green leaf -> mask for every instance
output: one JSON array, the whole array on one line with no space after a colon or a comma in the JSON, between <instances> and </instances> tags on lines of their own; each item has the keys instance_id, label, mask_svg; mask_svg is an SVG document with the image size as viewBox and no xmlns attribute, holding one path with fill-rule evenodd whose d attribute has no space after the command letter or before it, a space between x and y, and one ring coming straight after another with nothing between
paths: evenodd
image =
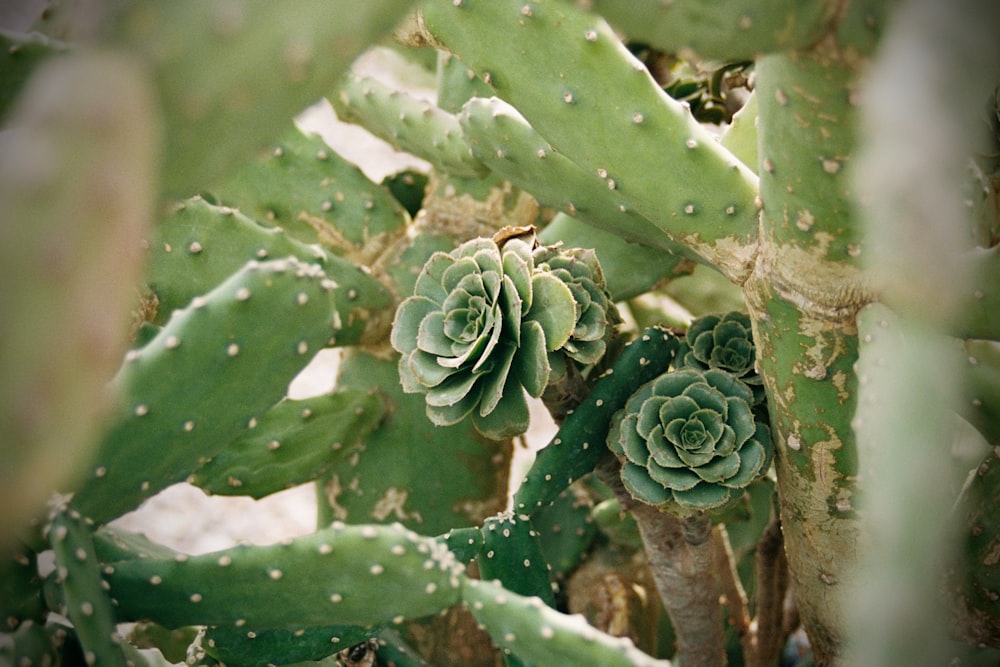
<instances>
[{"instance_id":1,"label":"green leaf","mask_svg":"<svg viewBox=\"0 0 1000 667\"><path fill-rule=\"evenodd\" d=\"M568 287L559 279L548 273L537 273L532 278L532 286L533 302L527 318L539 322L545 334L546 348L551 351L558 349L566 343L575 328L575 303Z\"/></svg>"},{"instance_id":2,"label":"green leaf","mask_svg":"<svg viewBox=\"0 0 1000 667\"><path fill-rule=\"evenodd\" d=\"M633 496L654 505L660 505L672 500L671 491L651 479L646 469L626 461L623 465L621 476L624 486Z\"/></svg>"},{"instance_id":3,"label":"green leaf","mask_svg":"<svg viewBox=\"0 0 1000 667\"><path fill-rule=\"evenodd\" d=\"M395 348L409 352L415 350L418 346L420 325L424 318L438 309L437 304L429 298L419 295L405 299L397 309L391 335L391 342Z\"/></svg>"},{"instance_id":4,"label":"green leaf","mask_svg":"<svg viewBox=\"0 0 1000 667\"><path fill-rule=\"evenodd\" d=\"M511 391L517 386L517 382L510 377L510 372L517 350L513 345L506 343L501 345L491 356L492 368L483 377L483 386L482 402L479 408L479 415L486 415L493 411L505 392Z\"/></svg>"},{"instance_id":5,"label":"green leaf","mask_svg":"<svg viewBox=\"0 0 1000 667\"><path fill-rule=\"evenodd\" d=\"M694 509L710 510L720 507L728 502L731 498L731 492L729 488L714 484L702 483L690 490L673 492L674 498L680 505Z\"/></svg>"},{"instance_id":6,"label":"green leaf","mask_svg":"<svg viewBox=\"0 0 1000 667\"><path fill-rule=\"evenodd\" d=\"M506 439L524 433L528 428L530 419L528 407L523 388L517 385L506 387L503 395L491 413L484 416L474 411L472 419L477 430L486 437L495 440Z\"/></svg>"},{"instance_id":7,"label":"green leaf","mask_svg":"<svg viewBox=\"0 0 1000 667\"><path fill-rule=\"evenodd\" d=\"M517 377L531 396L540 397L548 383L551 372L549 358L545 351L545 335L539 323L531 320L522 323L521 330L521 345L515 360Z\"/></svg>"},{"instance_id":8,"label":"green leaf","mask_svg":"<svg viewBox=\"0 0 1000 667\"><path fill-rule=\"evenodd\" d=\"M692 488L703 481L700 476L687 468L670 468L658 465L655 461L650 461L647 466L650 478L667 488L675 490L687 490Z\"/></svg>"},{"instance_id":9,"label":"green leaf","mask_svg":"<svg viewBox=\"0 0 1000 667\"><path fill-rule=\"evenodd\" d=\"M756 440L750 440L737 453L740 465L738 471L720 483L732 488L744 488L762 472L767 459L767 454L763 445Z\"/></svg>"},{"instance_id":10,"label":"green leaf","mask_svg":"<svg viewBox=\"0 0 1000 667\"><path fill-rule=\"evenodd\" d=\"M699 477L707 482L722 482L731 478L741 469L741 457L735 453L728 456L721 457L717 457L713 460L696 468L695 471Z\"/></svg>"}]
</instances>

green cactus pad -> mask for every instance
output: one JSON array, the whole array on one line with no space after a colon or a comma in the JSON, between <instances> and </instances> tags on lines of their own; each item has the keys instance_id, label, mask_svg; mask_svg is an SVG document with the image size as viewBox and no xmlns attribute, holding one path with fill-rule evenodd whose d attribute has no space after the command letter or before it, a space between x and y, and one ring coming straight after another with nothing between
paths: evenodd
<instances>
[{"instance_id":1,"label":"green cactus pad","mask_svg":"<svg viewBox=\"0 0 1000 667\"><path fill-rule=\"evenodd\" d=\"M487 519L482 528L484 544L476 560L483 580L499 580L506 589L526 596L537 596L551 607L555 607L555 598L552 587L549 565L542 550L538 533L533 528L528 516L516 516L512 513L504 513Z\"/></svg>"},{"instance_id":2,"label":"green cactus pad","mask_svg":"<svg viewBox=\"0 0 1000 667\"><path fill-rule=\"evenodd\" d=\"M333 393L300 400L284 399L261 416L254 428L247 430L193 474L191 482L211 494L248 496L258 498L317 479L323 475L338 461L345 460L357 452L363 438L375 428L385 413L385 404L376 394L359 390L341 389Z\"/></svg>"},{"instance_id":3,"label":"green cactus pad","mask_svg":"<svg viewBox=\"0 0 1000 667\"><path fill-rule=\"evenodd\" d=\"M685 256L638 243L626 241L622 236L597 226L585 224L581 215L574 217L560 212L539 234L539 239L542 243L550 245L561 242L567 247L593 248L596 253L605 278L608 291L614 301L626 300L647 292L672 279L688 275L695 265Z\"/></svg>"},{"instance_id":4,"label":"green cactus pad","mask_svg":"<svg viewBox=\"0 0 1000 667\"><path fill-rule=\"evenodd\" d=\"M619 192L626 205L655 224L669 239L686 245L735 281L742 282L750 272L757 242L757 177L693 119L687 109L666 94L602 19L559 2L534 2L527 5L519 0L453 3L449 0L434 0L423 5L423 24L433 37L483 77L502 99L513 105L557 151Z\"/></svg>"},{"instance_id":5,"label":"green cactus pad","mask_svg":"<svg viewBox=\"0 0 1000 667\"><path fill-rule=\"evenodd\" d=\"M484 537L482 531L479 527L469 527L453 529L436 538L448 546L458 561L467 564L479 554L484 544Z\"/></svg>"},{"instance_id":6,"label":"green cactus pad","mask_svg":"<svg viewBox=\"0 0 1000 667\"><path fill-rule=\"evenodd\" d=\"M220 179L230 168L280 132L291 118L328 91L360 50L397 21L410 4L410 0L372 0L345 11L341 4L312 0L298 4L293 12L275 3L245 3L217 5L196 0L165 0L127 5L127 10L117 17L114 31L117 41L147 58L157 78L163 103L168 148L165 167L165 188L173 195L188 196Z\"/></svg>"},{"instance_id":7,"label":"green cactus pad","mask_svg":"<svg viewBox=\"0 0 1000 667\"><path fill-rule=\"evenodd\" d=\"M728 150L756 173L758 168L758 138L757 134L758 106L756 93L751 93L743 107L733 115L732 122L720 138L720 144Z\"/></svg>"},{"instance_id":8,"label":"green cactus pad","mask_svg":"<svg viewBox=\"0 0 1000 667\"><path fill-rule=\"evenodd\" d=\"M514 496L514 507L517 512L530 514L549 504L569 485L592 470L606 449L605 444L612 415L624 406L630 395L638 386L664 372L669 366L678 348L678 340L663 328L652 327L645 330L626 347L610 371L595 382L590 394L567 418L557 433L546 447L539 451L533 464Z\"/></svg>"},{"instance_id":9,"label":"green cactus pad","mask_svg":"<svg viewBox=\"0 0 1000 667\"><path fill-rule=\"evenodd\" d=\"M56 507L46 531L55 556L57 581L61 589L65 614L73 624L78 638L83 648L87 664L95 664L126 667L126 659L120 647L121 639L116 630L116 614L102 580L88 522L78 513L65 507Z\"/></svg>"},{"instance_id":10,"label":"green cactus pad","mask_svg":"<svg viewBox=\"0 0 1000 667\"><path fill-rule=\"evenodd\" d=\"M146 559L117 563L105 573L121 619L148 619L168 627L196 624L293 629L335 625L363 625L392 622L436 613L458 602L464 569L447 548L431 538L423 538L397 524L390 526L348 526L337 521L328 528L285 543L266 546L242 546L205 555L170 559Z\"/></svg>"},{"instance_id":11,"label":"green cactus pad","mask_svg":"<svg viewBox=\"0 0 1000 667\"><path fill-rule=\"evenodd\" d=\"M703 58L726 60L750 59L762 53L793 50L810 46L821 38L836 10L835 3L825 0L776 0L749 4L741 0L726 0L707 3L697 0L682 0L665 3L660 0L635 0L625 3L608 0L595 0L593 10L603 15L617 28L626 33L629 39L643 41L671 53L690 49Z\"/></svg>"},{"instance_id":12,"label":"green cactus pad","mask_svg":"<svg viewBox=\"0 0 1000 667\"><path fill-rule=\"evenodd\" d=\"M182 481L205 460L212 457L284 395L289 382L331 338L335 286L318 267L291 258L263 263L251 262L206 296L196 297L187 308L177 311L155 339L141 349L130 352L113 386L121 400L116 420L101 444L87 480L74 494L73 506L100 525L136 507L141 501L173 483Z\"/></svg>"},{"instance_id":13,"label":"green cactus pad","mask_svg":"<svg viewBox=\"0 0 1000 667\"><path fill-rule=\"evenodd\" d=\"M335 343L343 345L355 343L363 336L369 321L392 302L386 289L368 272L347 259L335 256L316 245L304 244L277 228L267 228L232 208L210 204L198 196L182 203L158 225L152 247L152 255L148 281L159 302L157 322L163 323L175 309L186 306L192 299L214 288L249 261L292 257L318 266L341 287L334 295L339 321Z\"/></svg>"},{"instance_id":14,"label":"green cactus pad","mask_svg":"<svg viewBox=\"0 0 1000 667\"><path fill-rule=\"evenodd\" d=\"M12 632L0 635L0 663L11 666L30 665L53 665L66 664L62 648L62 643L45 624L32 621L22 623Z\"/></svg>"},{"instance_id":15,"label":"green cactus pad","mask_svg":"<svg viewBox=\"0 0 1000 667\"><path fill-rule=\"evenodd\" d=\"M968 253L968 261L972 268L972 277L971 293L966 298L956 327L960 336L993 340L1000 340L1000 290L996 289L1000 281L1000 246L995 246L989 249L976 249Z\"/></svg>"},{"instance_id":16,"label":"green cactus pad","mask_svg":"<svg viewBox=\"0 0 1000 667\"><path fill-rule=\"evenodd\" d=\"M170 548L152 541L144 534L127 532L114 525L104 525L94 531L93 536L95 551L99 561L104 563L145 558L172 558L178 553Z\"/></svg>"},{"instance_id":17,"label":"green cactus pad","mask_svg":"<svg viewBox=\"0 0 1000 667\"><path fill-rule=\"evenodd\" d=\"M376 633L379 644L378 653L379 660L395 667L431 667L413 648L407 644L397 631L390 628L383 628Z\"/></svg>"},{"instance_id":18,"label":"green cactus pad","mask_svg":"<svg viewBox=\"0 0 1000 667\"><path fill-rule=\"evenodd\" d=\"M474 98L464 106L460 119L474 154L495 172L530 193L542 204L556 208L584 222L630 242L669 252L686 253L686 249L668 238L649 220L631 208L617 189L610 189L598 174L588 172L554 149L551 144L529 125L513 107L495 96L488 99Z\"/></svg>"},{"instance_id":19,"label":"green cactus pad","mask_svg":"<svg viewBox=\"0 0 1000 667\"><path fill-rule=\"evenodd\" d=\"M570 665L581 667L670 667L670 661L657 660L639 651L629 639L612 637L597 630L578 615L569 616L551 609L538 598L522 596L503 589L498 582L484 582L467 580L462 592L463 602L498 645L531 666Z\"/></svg>"},{"instance_id":20,"label":"green cactus pad","mask_svg":"<svg viewBox=\"0 0 1000 667\"><path fill-rule=\"evenodd\" d=\"M355 347L344 353L339 369L338 387L377 392L391 408L380 426L364 439L364 447L356 455L338 463L318 484L320 524L337 519L352 523L378 523L398 520L423 534L438 535L458 526L478 526L489 516L501 510L506 499L508 481L506 461L510 459L510 442L489 441L477 433L468 422L446 427L435 426L425 417L425 403L422 395L404 393L400 386L396 358L382 359Z\"/></svg>"},{"instance_id":21,"label":"green cactus pad","mask_svg":"<svg viewBox=\"0 0 1000 667\"><path fill-rule=\"evenodd\" d=\"M207 654L228 665L238 665L242 667L264 667L319 660L332 655L348 647L373 637L376 632L376 627L344 626L321 626L294 630L270 628L252 628L244 625L239 627L231 626L214 626L207 629L201 644Z\"/></svg>"},{"instance_id":22,"label":"green cactus pad","mask_svg":"<svg viewBox=\"0 0 1000 667\"><path fill-rule=\"evenodd\" d=\"M438 50L437 61L437 103L440 108L449 113L456 114L460 113L464 104L474 98L486 98L493 95L492 90L477 76L475 71L471 69L452 54L446 51Z\"/></svg>"},{"instance_id":23,"label":"green cactus pad","mask_svg":"<svg viewBox=\"0 0 1000 667\"><path fill-rule=\"evenodd\" d=\"M967 365L965 369L967 404L964 412L969 420L992 445L1000 444L1000 343L994 341L970 340L965 342L965 348Z\"/></svg>"},{"instance_id":24,"label":"green cactus pad","mask_svg":"<svg viewBox=\"0 0 1000 667\"><path fill-rule=\"evenodd\" d=\"M428 101L416 98L404 92L394 90L373 78L350 74L335 95L329 98L340 120L360 125L376 136L386 141L396 148L426 160L436 168L454 177L467 178L480 178L489 174L489 169L472 155L457 118Z\"/></svg>"},{"instance_id":25,"label":"green cactus pad","mask_svg":"<svg viewBox=\"0 0 1000 667\"><path fill-rule=\"evenodd\" d=\"M578 485L569 487L559 495L552 504L534 513L531 519L531 524L539 535L542 552L550 566L554 576L569 576L585 556L591 545L596 532L596 526L591 517L591 501Z\"/></svg>"},{"instance_id":26,"label":"green cactus pad","mask_svg":"<svg viewBox=\"0 0 1000 667\"><path fill-rule=\"evenodd\" d=\"M8 630L25 621L42 622L47 612L41 597L42 582L38 572L36 554L23 545L17 544L0 553L0 617L6 624Z\"/></svg>"},{"instance_id":27,"label":"green cactus pad","mask_svg":"<svg viewBox=\"0 0 1000 667\"><path fill-rule=\"evenodd\" d=\"M294 126L256 160L246 164L211 190L223 203L236 207L263 224L283 228L293 237L309 243L318 242L335 254L367 261L402 232L407 222L407 215L387 189L372 182L353 164L338 154L319 135L306 133Z\"/></svg>"}]
</instances>

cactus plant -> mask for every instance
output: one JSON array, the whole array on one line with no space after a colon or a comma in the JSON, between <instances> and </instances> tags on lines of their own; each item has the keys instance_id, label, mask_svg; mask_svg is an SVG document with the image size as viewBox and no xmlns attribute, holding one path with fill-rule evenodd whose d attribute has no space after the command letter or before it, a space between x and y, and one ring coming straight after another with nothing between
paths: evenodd
<instances>
[{"instance_id":1,"label":"cactus plant","mask_svg":"<svg viewBox=\"0 0 1000 667\"><path fill-rule=\"evenodd\" d=\"M101 3L100 17L85 16L89 3L52 3L27 35L2 30L0 282L4 424L0 494L0 658L18 664L377 665L773 665L803 637L813 664L996 663L1000 622L996 586L998 398L997 305L1000 151L996 6L968 0L945 12L933 2L735 1L381 0L361 4L306 2L293 13L262 0ZM192 555L114 522L176 482L196 485L209 494L262 498L309 483L318 504L316 531L293 538ZM296 127L294 115L325 96L337 114L427 165L376 184L354 164L350 149ZM321 350L339 354L331 390L294 397L289 385ZM353 59L362 51L391 70L406 62L437 88L412 95ZM536 411L548 410L556 433L524 458L516 456ZM716 84L735 71L750 94Z\"/></svg>"}]
</instances>

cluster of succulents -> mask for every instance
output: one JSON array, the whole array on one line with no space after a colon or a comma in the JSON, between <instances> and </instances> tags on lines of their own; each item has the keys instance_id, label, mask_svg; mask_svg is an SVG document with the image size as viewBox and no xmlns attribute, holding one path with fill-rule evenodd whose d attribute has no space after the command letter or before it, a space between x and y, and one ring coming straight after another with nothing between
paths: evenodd
<instances>
[{"instance_id":1,"label":"cluster of succulents","mask_svg":"<svg viewBox=\"0 0 1000 667\"><path fill-rule=\"evenodd\" d=\"M639 500L679 514L722 509L739 499L747 485L767 472L774 454L768 427L754 416L755 396L745 378L756 379L754 369L755 349L746 314L732 312L722 315L711 314L695 319L687 330L671 370L645 384L630 397L623 410L615 414L607 446L623 461L622 480L629 492Z\"/></svg>"},{"instance_id":2,"label":"cluster of succulents","mask_svg":"<svg viewBox=\"0 0 1000 667\"><path fill-rule=\"evenodd\" d=\"M432 255L417 277L414 294L403 301L397 311L391 339L393 347L402 354L398 367L404 391L426 393L427 415L436 425L456 424L471 414L472 422L482 435L497 439L521 434L528 429L529 413L525 394L538 399L553 379L565 375L567 361L591 367L603 358L607 342L619 319L605 287L601 269L593 252L538 245L531 231L512 237L502 230L492 239L480 238L467 241L449 253L439 252Z\"/></svg>"}]
</instances>

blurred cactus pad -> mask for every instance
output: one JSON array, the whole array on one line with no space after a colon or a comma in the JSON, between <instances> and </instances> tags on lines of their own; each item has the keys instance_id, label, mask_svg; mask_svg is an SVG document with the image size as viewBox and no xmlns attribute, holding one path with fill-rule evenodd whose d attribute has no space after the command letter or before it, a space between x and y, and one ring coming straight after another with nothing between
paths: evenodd
<instances>
[{"instance_id":1,"label":"blurred cactus pad","mask_svg":"<svg viewBox=\"0 0 1000 667\"><path fill-rule=\"evenodd\" d=\"M1000 664L1000 4L987 0L629 0L299 0L32 0L0 9L0 665L403 667L809 667ZM175 485L253 502L296 488L315 498L317 523L293 538L238 544L189 528L217 550L186 552L123 518ZM323 389L290 390L306 377Z\"/></svg>"}]
</instances>

